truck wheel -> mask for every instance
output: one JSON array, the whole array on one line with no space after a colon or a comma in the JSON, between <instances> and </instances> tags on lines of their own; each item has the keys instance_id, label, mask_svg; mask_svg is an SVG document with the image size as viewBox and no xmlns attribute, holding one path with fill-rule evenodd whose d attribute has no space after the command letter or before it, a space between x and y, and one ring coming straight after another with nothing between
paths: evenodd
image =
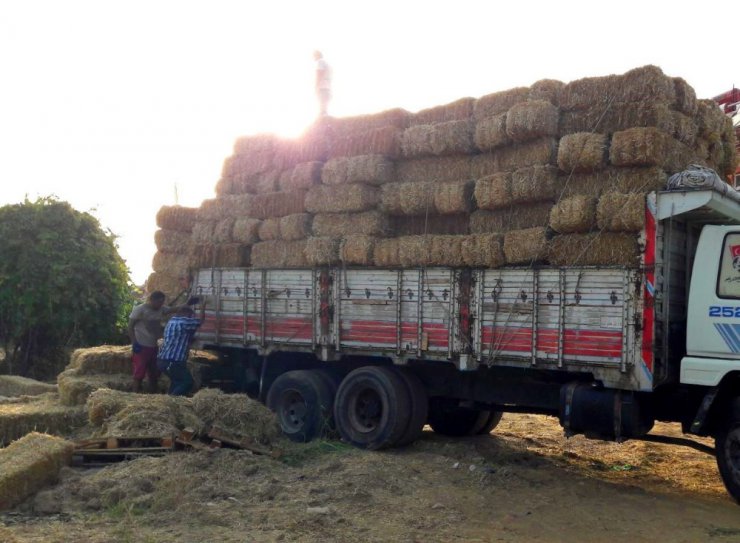
<instances>
[{"instance_id":1,"label":"truck wheel","mask_svg":"<svg viewBox=\"0 0 740 543\"><path fill-rule=\"evenodd\" d=\"M334 407L335 422L341 437L347 442L359 448L374 450L390 447L398 442L404 434L409 424L411 403L407 387L402 378L391 368L368 366L359 368L348 374L339 386Z\"/></svg>"},{"instance_id":2,"label":"truck wheel","mask_svg":"<svg viewBox=\"0 0 740 543\"><path fill-rule=\"evenodd\" d=\"M434 400L430 404L428 423L436 433L443 435L454 437L458 437L475 435L481 432L485 427L489 420L491 412L487 410L481 410L462 408L458 406L452 406L442 401Z\"/></svg>"},{"instance_id":3,"label":"truck wheel","mask_svg":"<svg viewBox=\"0 0 740 543\"><path fill-rule=\"evenodd\" d=\"M477 435L487 435L498 425L502 418L503 413L499 411L489 411L490 415L484 425L477 433Z\"/></svg>"},{"instance_id":4,"label":"truck wheel","mask_svg":"<svg viewBox=\"0 0 740 543\"><path fill-rule=\"evenodd\" d=\"M270 388L267 397L266 404L277 416L283 432L290 440L297 442L307 442L317 437L323 436L328 429L332 411L333 395L322 377L309 370L298 370L284 373L276 379Z\"/></svg>"},{"instance_id":5,"label":"truck wheel","mask_svg":"<svg viewBox=\"0 0 740 543\"><path fill-rule=\"evenodd\" d=\"M395 445L400 446L404 446L412 443L420 437L423 432L428 416L429 401L427 391L420 379L413 373L405 368L394 368L405 384L410 398L410 413L409 422L405 432Z\"/></svg>"},{"instance_id":6,"label":"truck wheel","mask_svg":"<svg viewBox=\"0 0 740 543\"><path fill-rule=\"evenodd\" d=\"M725 486L730 495L740 504L740 420L735 420L724 426L720 429L715 438L715 452L719 471Z\"/></svg>"}]
</instances>

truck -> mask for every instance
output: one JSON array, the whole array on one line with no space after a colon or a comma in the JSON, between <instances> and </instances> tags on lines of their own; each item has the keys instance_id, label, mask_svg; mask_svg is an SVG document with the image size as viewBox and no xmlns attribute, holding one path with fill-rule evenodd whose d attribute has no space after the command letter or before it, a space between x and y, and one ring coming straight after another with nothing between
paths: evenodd
<instances>
[{"instance_id":1,"label":"truck","mask_svg":"<svg viewBox=\"0 0 740 543\"><path fill-rule=\"evenodd\" d=\"M644 229L639 233L640 262L634 266L459 268L429 267L386 269L341 266L299 269L203 268L194 273L191 294L208 299L207 317L196 337L197 347L220 352L219 365L203 369L201 379L230 384L264 401L276 414L284 433L295 441L308 441L330 428L354 446L371 450L408 445L420 436L425 425L448 437L486 434L494 428L505 411L556 415L566 434L607 440L648 439L655 421L679 422L685 434L714 437L718 468L729 494L740 502L740 195L726 185L652 192L646 196Z\"/></svg>"}]
</instances>

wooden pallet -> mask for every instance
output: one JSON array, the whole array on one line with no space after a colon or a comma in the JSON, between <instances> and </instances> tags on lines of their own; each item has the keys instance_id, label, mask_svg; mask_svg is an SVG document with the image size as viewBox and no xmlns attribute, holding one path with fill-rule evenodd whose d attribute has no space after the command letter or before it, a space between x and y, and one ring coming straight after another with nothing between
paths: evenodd
<instances>
[{"instance_id":1,"label":"wooden pallet","mask_svg":"<svg viewBox=\"0 0 740 543\"><path fill-rule=\"evenodd\" d=\"M136 437L111 437L99 439L93 439L76 442L71 465L82 467L98 467L117 462L139 458L145 456L161 456L175 450L176 443L173 436L138 436Z\"/></svg>"}]
</instances>

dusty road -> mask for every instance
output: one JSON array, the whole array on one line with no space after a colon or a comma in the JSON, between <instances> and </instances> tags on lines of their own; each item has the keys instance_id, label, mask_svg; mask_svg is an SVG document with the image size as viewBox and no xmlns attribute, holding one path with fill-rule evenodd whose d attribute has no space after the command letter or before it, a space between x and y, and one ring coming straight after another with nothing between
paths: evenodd
<instances>
[{"instance_id":1,"label":"dusty road","mask_svg":"<svg viewBox=\"0 0 740 543\"><path fill-rule=\"evenodd\" d=\"M719 542L740 541L740 508L725 494L712 457L692 449L642 442L614 444L586 440L580 437L565 440L555 419L529 415L507 415L492 435L461 439L442 438L427 430L421 440L406 449L376 453L357 451L335 442L322 442L290 449L282 462L225 449L211 453L180 453L115 465L98 471L65 470L61 483L25 504L17 513L1 517L12 536L23 542L212 542L273 542L284 541L329 542L433 542L626 541ZM675 433L678 429L660 424L656 431Z\"/></svg>"}]
</instances>

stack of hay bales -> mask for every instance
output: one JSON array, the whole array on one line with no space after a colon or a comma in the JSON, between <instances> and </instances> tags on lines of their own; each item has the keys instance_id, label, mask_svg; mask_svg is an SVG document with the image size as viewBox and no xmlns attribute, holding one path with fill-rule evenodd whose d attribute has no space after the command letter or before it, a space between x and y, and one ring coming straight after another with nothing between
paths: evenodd
<instances>
[{"instance_id":1,"label":"stack of hay bales","mask_svg":"<svg viewBox=\"0 0 740 543\"><path fill-rule=\"evenodd\" d=\"M46 393L41 395L25 396L3 401L0 405L0 446L5 445L34 431L40 431L56 435L64 435L85 425L85 412L83 407L61 405L57 393Z\"/></svg>"},{"instance_id":2,"label":"stack of hay bales","mask_svg":"<svg viewBox=\"0 0 740 543\"><path fill-rule=\"evenodd\" d=\"M153 272L149 277L146 283L146 292L162 291L170 298L175 298L183 288L182 278L188 276L189 265L188 258L193 228L195 224L197 209L180 206L164 206L158 211L156 219L159 229L155 233L155 242L157 250L154 256L152 264Z\"/></svg>"},{"instance_id":3,"label":"stack of hay bales","mask_svg":"<svg viewBox=\"0 0 740 543\"><path fill-rule=\"evenodd\" d=\"M34 396L49 393L57 392L57 385L42 382L32 379L14 375L0 375L0 397L12 398L22 396Z\"/></svg>"},{"instance_id":4,"label":"stack of hay bales","mask_svg":"<svg viewBox=\"0 0 740 543\"><path fill-rule=\"evenodd\" d=\"M269 268L345 265L389 267L431 266L486 267L540 263L556 265L638 265L639 259L638 233L643 227L645 194L664 188L667 176L694 163L706 165L724 176L732 172L737 161L731 123L711 101L697 99L694 91L683 79L666 76L658 67L646 66L620 75L587 78L567 83L549 80L476 98L466 98L411 114L400 109L353 118L320 120L303 138L287 142L269 134L240 138L225 163L216 198L202 203L190 239L190 268L231 266Z\"/></svg>"},{"instance_id":5,"label":"stack of hay bales","mask_svg":"<svg viewBox=\"0 0 740 543\"><path fill-rule=\"evenodd\" d=\"M131 358L131 346L111 346L105 345L97 347L78 349L72 353L70 362L63 372L59 374L57 378L61 403L68 406L84 405L91 392L101 388L107 388L119 390L132 390Z\"/></svg>"}]
</instances>

